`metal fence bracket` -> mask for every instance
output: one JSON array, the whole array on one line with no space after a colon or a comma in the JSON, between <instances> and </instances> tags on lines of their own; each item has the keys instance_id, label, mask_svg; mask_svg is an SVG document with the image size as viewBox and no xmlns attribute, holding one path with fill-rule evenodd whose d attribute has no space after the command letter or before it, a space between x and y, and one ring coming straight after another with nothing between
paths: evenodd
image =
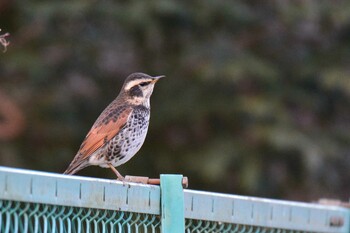
<instances>
[{"instance_id":1,"label":"metal fence bracket","mask_svg":"<svg viewBox=\"0 0 350 233\"><path fill-rule=\"evenodd\" d=\"M147 184L156 185L160 185L160 179L156 178L151 178L143 176L134 176L126 175L124 181L128 182L137 183ZM187 177L183 177L182 180L182 184L183 188L187 188L188 186L188 179Z\"/></svg>"},{"instance_id":2,"label":"metal fence bracket","mask_svg":"<svg viewBox=\"0 0 350 233\"><path fill-rule=\"evenodd\" d=\"M184 201L184 195L182 183L183 179L183 175L160 175L161 187L161 225L162 233L176 233L185 232Z\"/></svg>"}]
</instances>

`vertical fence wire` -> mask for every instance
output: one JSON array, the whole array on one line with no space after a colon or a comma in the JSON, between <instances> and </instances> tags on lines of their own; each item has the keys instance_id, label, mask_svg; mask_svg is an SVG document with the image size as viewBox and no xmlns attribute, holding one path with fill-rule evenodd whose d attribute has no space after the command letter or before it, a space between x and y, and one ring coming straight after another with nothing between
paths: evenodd
<instances>
[{"instance_id":1,"label":"vertical fence wire","mask_svg":"<svg viewBox=\"0 0 350 233\"><path fill-rule=\"evenodd\" d=\"M272 228L253 226L238 224L227 223L211 221L207 221L192 219L186 219L185 233L199 233L203 232L208 233L316 233L314 232L302 231L288 230L286 229Z\"/></svg>"},{"instance_id":2,"label":"vertical fence wire","mask_svg":"<svg viewBox=\"0 0 350 233\"><path fill-rule=\"evenodd\" d=\"M14 201L0 200L0 233L20 233L24 232L47 233L72 233L76 232L83 233L103 233L107 232L144 233L156 233L160 232L160 218L156 215L118 211L100 209L82 208L42 204L36 203L30 203Z\"/></svg>"}]
</instances>

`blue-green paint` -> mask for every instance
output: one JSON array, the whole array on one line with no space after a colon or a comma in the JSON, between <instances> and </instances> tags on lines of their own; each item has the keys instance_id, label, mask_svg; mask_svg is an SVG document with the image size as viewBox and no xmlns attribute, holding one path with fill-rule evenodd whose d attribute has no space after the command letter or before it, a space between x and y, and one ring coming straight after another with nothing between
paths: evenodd
<instances>
[{"instance_id":1,"label":"blue-green paint","mask_svg":"<svg viewBox=\"0 0 350 233\"><path fill-rule=\"evenodd\" d=\"M324 205L312 203L295 202L209 192L185 189L181 190L182 175L162 175L161 180L163 202L161 206L161 190L160 186L131 183L125 183L118 181L58 174L2 167L0 165L0 232L59 232L79 232L89 226L90 231L109 232L160 232L162 226L163 233L175 232L179 233L184 232L184 217L186 221L186 232L230 232L243 231L266 232L268 228L272 232L309 232L332 233L350 233L350 209L345 207Z\"/></svg>"},{"instance_id":2,"label":"blue-green paint","mask_svg":"<svg viewBox=\"0 0 350 233\"><path fill-rule=\"evenodd\" d=\"M184 196L182 184L182 180L183 176L181 175L160 175L161 185L161 225L162 233L178 233L185 232L184 204Z\"/></svg>"}]
</instances>

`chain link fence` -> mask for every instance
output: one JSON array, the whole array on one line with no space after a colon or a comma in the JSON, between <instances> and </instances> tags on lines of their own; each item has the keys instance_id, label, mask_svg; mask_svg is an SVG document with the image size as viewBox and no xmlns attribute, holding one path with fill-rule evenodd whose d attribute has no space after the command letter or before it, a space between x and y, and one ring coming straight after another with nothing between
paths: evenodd
<instances>
[{"instance_id":1,"label":"chain link fence","mask_svg":"<svg viewBox=\"0 0 350 233\"><path fill-rule=\"evenodd\" d=\"M146 233L151 232L176 233L183 232L190 233L208 232L219 233L223 232L238 233L317 233L350 233L350 210L344 207L284 201L197 191L193 190L183 190L180 182L173 182L172 175L164 175L166 179L158 186L138 184L131 184L101 179L45 173L0 167L0 233L7 233L47 233L75 233L134 232Z\"/></svg>"}]
</instances>

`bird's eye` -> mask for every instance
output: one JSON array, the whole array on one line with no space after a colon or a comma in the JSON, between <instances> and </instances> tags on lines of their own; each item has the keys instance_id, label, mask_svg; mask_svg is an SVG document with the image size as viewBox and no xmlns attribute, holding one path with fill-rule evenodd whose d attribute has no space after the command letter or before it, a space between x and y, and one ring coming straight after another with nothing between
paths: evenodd
<instances>
[{"instance_id":1,"label":"bird's eye","mask_svg":"<svg viewBox=\"0 0 350 233\"><path fill-rule=\"evenodd\" d=\"M138 85L143 87L149 84L148 82L143 82Z\"/></svg>"}]
</instances>

